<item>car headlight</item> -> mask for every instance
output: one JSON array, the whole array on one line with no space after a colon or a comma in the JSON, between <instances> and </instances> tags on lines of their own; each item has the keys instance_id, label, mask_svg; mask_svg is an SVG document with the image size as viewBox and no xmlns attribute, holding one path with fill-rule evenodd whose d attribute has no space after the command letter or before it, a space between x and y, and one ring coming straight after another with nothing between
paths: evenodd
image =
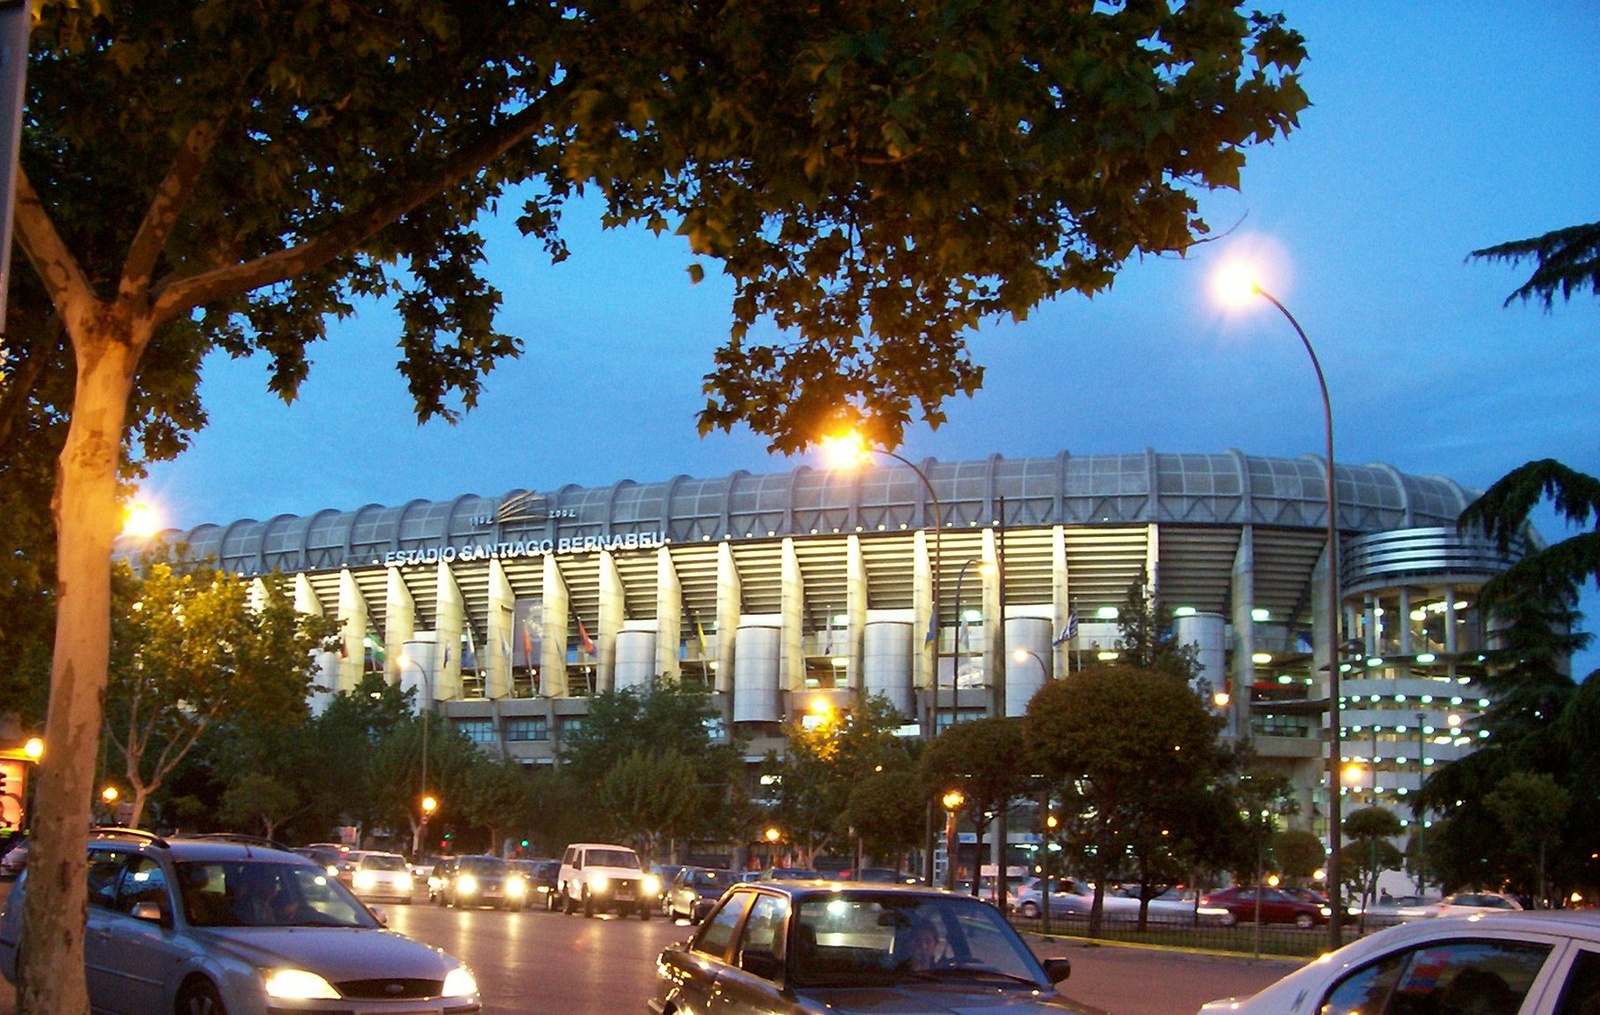
<instances>
[{"instance_id":1,"label":"car headlight","mask_svg":"<svg viewBox=\"0 0 1600 1015\"><path fill-rule=\"evenodd\" d=\"M410 892L413 888L413 878L409 875L401 875L396 880L396 887L401 891Z\"/></svg>"},{"instance_id":2,"label":"car headlight","mask_svg":"<svg viewBox=\"0 0 1600 1015\"><path fill-rule=\"evenodd\" d=\"M603 875L596 875L591 882L591 890L595 892L603 892L607 890L609 885L609 879Z\"/></svg>"},{"instance_id":3,"label":"car headlight","mask_svg":"<svg viewBox=\"0 0 1600 1015\"><path fill-rule=\"evenodd\" d=\"M1331 916L1331 907L1324 906L1319 908L1320 915L1327 917Z\"/></svg>"},{"instance_id":4,"label":"car headlight","mask_svg":"<svg viewBox=\"0 0 1600 1015\"><path fill-rule=\"evenodd\" d=\"M525 895L527 888L527 884L521 877L512 877L507 880L505 887L505 891L508 896L519 897Z\"/></svg>"},{"instance_id":5,"label":"car headlight","mask_svg":"<svg viewBox=\"0 0 1600 1015\"><path fill-rule=\"evenodd\" d=\"M325 978L319 975L305 970L291 968L270 970L264 974L264 985L267 996L276 999L338 999L340 995Z\"/></svg>"},{"instance_id":6,"label":"car headlight","mask_svg":"<svg viewBox=\"0 0 1600 1015\"><path fill-rule=\"evenodd\" d=\"M477 892L479 887L476 877L469 875L461 875L456 882L456 888L459 893L471 895Z\"/></svg>"},{"instance_id":7,"label":"car headlight","mask_svg":"<svg viewBox=\"0 0 1600 1015\"><path fill-rule=\"evenodd\" d=\"M357 871L353 878L353 887L359 890L367 890L373 887L375 881L375 877L371 871Z\"/></svg>"},{"instance_id":8,"label":"car headlight","mask_svg":"<svg viewBox=\"0 0 1600 1015\"><path fill-rule=\"evenodd\" d=\"M642 880L643 892L647 895L656 895L660 893L662 885L659 877L652 875L645 875Z\"/></svg>"},{"instance_id":9,"label":"car headlight","mask_svg":"<svg viewBox=\"0 0 1600 1015\"><path fill-rule=\"evenodd\" d=\"M476 994L478 990L475 978L471 972L464 964L449 971L443 981L442 995L446 997L461 997Z\"/></svg>"}]
</instances>

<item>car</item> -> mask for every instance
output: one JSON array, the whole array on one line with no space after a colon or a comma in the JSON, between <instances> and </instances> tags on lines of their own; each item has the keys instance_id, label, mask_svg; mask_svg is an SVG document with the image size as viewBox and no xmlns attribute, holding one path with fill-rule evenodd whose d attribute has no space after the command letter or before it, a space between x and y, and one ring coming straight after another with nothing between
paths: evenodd
<instances>
[{"instance_id":1,"label":"car","mask_svg":"<svg viewBox=\"0 0 1600 1015\"><path fill-rule=\"evenodd\" d=\"M445 875L455 857L453 854L438 857L426 879L426 884L429 903L443 905L442 891L445 881Z\"/></svg>"},{"instance_id":2,"label":"car","mask_svg":"<svg viewBox=\"0 0 1600 1015\"><path fill-rule=\"evenodd\" d=\"M1236 886L1224 890L1210 893L1199 899L1198 914L1227 926L1238 922L1289 923L1301 928L1308 928L1327 921L1332 913L1328 906L1305 901L1278 888L1266 886Z\"/></svg>"},{"instance_id":3,"label":"car","mask_svg":"<svg viewBox=\"0 0 1600 1015\"><path fill-rule=\"evenodd\" d=\"M1321 1012L1359 1012L1365 1015L1429 1012L1454 1015L1572 1015L1600 1010L1600 912L1589 910L1548 912L1505 911L1492 916L1446 917L1397 925L1366 936L1295 971L1252 997L1223 999L1203 1005L1199 1012L1236 1015L1297 1015Z\"/></svg>"},{"instance_id":4,"label":"car","mask_svg":"<svg viewBox=\"0 0 1600 1015\"><path fill-rule=\"evenodd\" d=\"M314 844L302 847L293 847L291 851L311 859L326 869L329 875L338 877L345 866L345 855L349 852L348 849L328 844Z\"/></svg>"},{"instance_id":5,"label":"car","mask_svg":"<svg viewBox=\"0 0 1600 1015\"><path fill-rule=\"evenodd\" d=\"M383 928L382 918L315 862L287 850L243 840L206 837L167 837L123 829L90 833L87 861L88 899L84 954L89 1001L94 1010L132 1015L170 1015L174 1012L251 1013L336 1010L361 1015L425 1011L480 1012L479 989L469 967L447 953ZM16 984L22 913L29 886L26 873L13 887L0 920L0 973Z\"/></svg>"},{"instance_id":6,"label":"car","mask_svg":"<svg viewBox=\"0 0 1600 1015\"><path fill-rule=\"evenodd\" d=\"M1523 907L1518 900L1510 896L1492 892L1464 892L1448 896L1436 903L1405 906L1399 908L1396 914L1400 920L1409 920L1450 916L1465 916L1477 913L1494 913L1522 911Z\"/></svg>"},{"instance_id":7,"label":"car","mask_svg":"<svg viewBox=\"0 0 1600 1015\"><path fill-rule=\"evenodd\" d=\"M810 869L774 867L757 870L754 880L766 881L771 880L824 880L826 876L815 870Z\"/></svg>"},{"instance_id":8,"label":"car","mask_svg":"<svg viewBox=\"0 0 1600 1015\"><path fill-rule=\"evenodd\" d=\"M552 859L511 860L515 868L522 874L529 884L529 905L550 907L549 900L557 888L561 861Z\"/></svg>"},{"instance_id":9,"label":"car","mask_svg":"<svg viewBox=\"0 0 1600 1015\"><path fill-rule=\"evenodd\" d=\"M658 907L662 913L666 914L666 896L667 890L679 871L683 869L683 865L671 864L655 864L650 867L650 873L656 877L660 886L658 897Z\"/></svg>"},{"instance_id":10,"label":"car","mask_svg":"<svg viewBox=\"0 0 1600 1015\"><path fill-rule=\"evenodd\" d=\"M11 846L0 858L0 879L13 879L19 877L27 865L30 850L28 840L25 837Z\"/></svg>"},{"instance_id":11,"label":"car","mask_svg":"<svg viewBox=\"0 0 1600 1015\"><path fill-rule=\"evenodd\" d=\"M354 893L363 900L390 901L402 904L410 904L414 885L414 880L407 862L401 854L377 851L363 851L356 861L352 876L351 886Z\"/></svg>"},{"instance_id":12,"label":"car","mask_svg":"<svg viewBox=\"0 0 1600 1015\"><path fill-rule=\"evenodd\" d=\"M511 911L521 911L526 905L531 892L528 881L512 868L506 860L490 855L459 855L444 863L436 895L437 901L443 906L461 908L498 908Z\"/></svg>"},{"instance_id":13,"label":"car","mask_svg":"<svg viewBox=\"0 0 1600 1015\"><path fill-rule=\"evenodd\" d=\"M681 867L665 891L665 909L669 920L681 916L693 923L698 923L714 906L716 902L737 879L732 870L696 866Z\"/></svg>"},{"instance_id":14,"label":"car","mask_svg":"<svg viewBox=\"0 0 1600 1015\"><path fill-rule=\"evenodd\" d=\"M568 846L564 852L558 876L557 893L549 904L569 915L581 909L585 917L593 917L597 912L614 911L622 917L635 912L644 920L649 920L659 906L661 886L657 877L644 871L638 855L632 848L622 845L599 843L575 843Z\"/></svg>"},{"instance_id":15,"label":"car","mask_svg":"<svg viewBox=\"0 0 1600 1015\"><path fill-rule=\"evenodd\" d=\"M657 960L656 988L648 1003L653 1015L689 1015L714 1009L720 1015L784 1012L796 1015L849 1012L941 1013L984 1010L1019 1015L1085 1013L1057 992L1055 985L1069 976L1071 964L1064 958L1038 959L997 909L969 896L922 887L872 883L793 881L736 882L688 940L666 947Z\"/></svg>"}]
</instances>

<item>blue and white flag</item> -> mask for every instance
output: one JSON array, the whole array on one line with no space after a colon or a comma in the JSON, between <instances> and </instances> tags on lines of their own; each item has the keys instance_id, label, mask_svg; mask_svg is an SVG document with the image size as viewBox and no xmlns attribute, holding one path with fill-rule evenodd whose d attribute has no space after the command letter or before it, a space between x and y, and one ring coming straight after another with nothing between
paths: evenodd
<instances>
[{"instance_id":1,"label":"blue and white flag","mask_svg":"<svg viewBox=\"0 0 1600 1015\"><path fill-rule=\"evenodd\" d=\"M1058 646L1075 638L1078 631L1078 617L1076 609L1072 609L1069 613L1065 626L1056 638L1052 641L1053 646Z\"/></svg>"}]
</instances>

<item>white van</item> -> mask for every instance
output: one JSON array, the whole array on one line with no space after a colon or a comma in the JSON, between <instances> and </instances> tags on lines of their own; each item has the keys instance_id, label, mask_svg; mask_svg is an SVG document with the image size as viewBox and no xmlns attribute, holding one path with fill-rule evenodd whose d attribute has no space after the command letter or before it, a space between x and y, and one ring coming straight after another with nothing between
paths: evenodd
<instances>
[{"instance_id":1,"label":"white van","mask_svg":"<svg viewBox=\"0 0 1600 1015\"><path fill-rule=\"evenodd\" d=\"M586 917L591 917L597 912L614 911L622 917L634 912L647 921L659 902L661 887L659 878L644 871L637 853L630 847L615 844L577 843L566 847L559 872L557 891L548 896L552 910L559 905L567 915L581 909Z\"/></svg>"}]
</instances>

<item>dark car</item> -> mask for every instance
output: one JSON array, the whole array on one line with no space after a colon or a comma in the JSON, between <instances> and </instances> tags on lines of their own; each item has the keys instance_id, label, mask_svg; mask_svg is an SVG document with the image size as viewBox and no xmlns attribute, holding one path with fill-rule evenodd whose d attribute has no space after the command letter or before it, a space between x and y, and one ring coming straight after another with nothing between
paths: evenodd
<instances>
[{"instance_id":1,"label":"dark car","mask_svg":"<svg viewBox=\"0 0 1600 1015\"><path fill-rule=\"evenodd\" d=\"M649 871L658 878L659 885L658 898L658 906L662 913L667 913L667 891L679 872L684 869L683 865L669 864L653 864Z\"/></svg>"},{"instance_id":2,"label":"dark car","mask_svg":"<svg viewBox=\"0 0 1600 1015\"><path fill-rule=\"evenodd\" d=\"M714 1001L718 1015L779 1012L804 1013L894 1012L898 1015L1002 1010L1011 1015L1086 1012L1060 995L1053 986L1071 972L1067 959L1038 960L998 910L971 897L929 889L894 885L771 881L734 884L690 940L667 947L658 957L656 991L648 1003L653 1013L708 1011Z\"/></svg>"},{"instance_id":3,"label":"dark car","mask_svg":"<svg viewBox=\"0 0 1600 1015\"><path fill-rule=\"evenodd\" d=\"M1198 912L1201 917L1213 917L1225 925L1242 922L1289 923L1305 929L1327 921L1332 913L1329 907L1304 900L1277 888L1262 886L1256 887L1236 886L1225 890L1208 894L1200 898Z\"/></svg>"},{"instance_id":4,"label":"dark car","mask_svg":"<svg viewBox=\"0 0 1600 1015\"><path fill-rule=\"evenodd\" d=\"M510 861L529 883L528 905L538 907L548 907L550 895L555 892L559 877L560 861L552 859Z\"/></svg>"},{"instance_id":5,"label":"dark car","mask_svg":"<svg viewBox=\"0 0 1600 1015\"><path fill-rule=\"evenodd\" d=\"M509 910L524 909L530 894L529 882L504 859L486 855L463 855L450 859L439 874L438 901L447 907L491 907Z\"/></svg>"},{"instance_id":6,"label":"dark car","mask_svg":"<svg viewBox=\"0 0 1600 1015\"><path fill-rule=\"evenodd\" d=\"M722 895L737 879L733 871L725 869L689 866L680 869L665 892L665 908L668 918L683 917L697 924L713 908Z\"/></svg>"}]
</instances>

